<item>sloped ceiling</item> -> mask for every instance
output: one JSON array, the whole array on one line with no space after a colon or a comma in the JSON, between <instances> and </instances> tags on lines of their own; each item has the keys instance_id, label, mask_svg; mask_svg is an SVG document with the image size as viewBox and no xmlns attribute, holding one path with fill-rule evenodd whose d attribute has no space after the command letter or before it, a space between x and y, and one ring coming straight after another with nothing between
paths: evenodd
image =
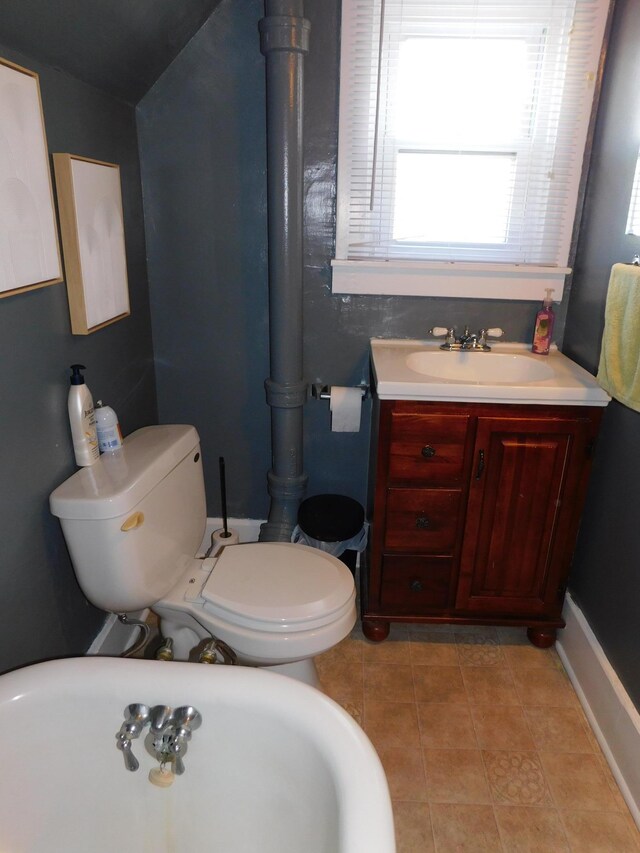
<instances>
[{"instance_id":1,"label":"sloped ceiling","mask_svg":"<svg viewBox=\"0 0 640 853\"><path fill-rule=\"evenodd\" d=\"M0 0L0 43L49 65L56 67L118 98L134 104L144 95L219 4L222 0Z\"/></svg>"}]
</instances>

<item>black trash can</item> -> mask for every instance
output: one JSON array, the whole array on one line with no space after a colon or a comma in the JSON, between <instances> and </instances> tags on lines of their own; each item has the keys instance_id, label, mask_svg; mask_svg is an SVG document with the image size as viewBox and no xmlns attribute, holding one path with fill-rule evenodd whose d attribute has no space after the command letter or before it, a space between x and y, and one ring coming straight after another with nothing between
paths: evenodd
<instances>
[{"instance_id":1,"label":"black trash can","mask_svg":"<svg viewBox=\"0 0 640 853\"><path fill-rule=\"evenodd\" d=\"M363 508L356 500L342 495L332 494L324 494L308 498L301 503L298 514L298 530L294 535L294 540L335 555L355 573L358 552L363 551L366 544L366 532L364 528L365 513Z\"/></svg>"}]
</instances>

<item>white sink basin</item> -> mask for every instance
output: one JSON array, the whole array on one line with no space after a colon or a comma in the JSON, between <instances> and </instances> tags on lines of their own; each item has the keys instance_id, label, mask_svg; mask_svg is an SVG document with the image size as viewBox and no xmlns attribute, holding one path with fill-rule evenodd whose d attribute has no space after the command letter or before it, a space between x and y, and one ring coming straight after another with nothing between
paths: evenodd
<instances>
[{"instance_id":1,"label":"white sink basin","mask_svg":"<svg viewBox=\"0 0 640 853\"><path fill-rule=\"evenodd\" d=\"M383 399L545 404L606 406L610 399L592 375L555 349L547 356L534 355L526 344L495 344L491 352L451 351L440 350L439 343L414 340L386 340L372 339L371 344L373 365L378 396Z\"/></svg>"},{"instance_id":2,"label":"white sink basin","mask_svg":"<svg viewBox=\"0 0 640 853\"><path fill-rule=\"evenodd\" d=\"M546 363L534 360L525 354L513 353L505 353L447 352L439 349L435 351L416 351L409 354L406 359L407 366L412 370L423 375L452 382L477 383L482 384L525 383L549 379L554 373L553 368Z\"/></svg>"}]
</instances>

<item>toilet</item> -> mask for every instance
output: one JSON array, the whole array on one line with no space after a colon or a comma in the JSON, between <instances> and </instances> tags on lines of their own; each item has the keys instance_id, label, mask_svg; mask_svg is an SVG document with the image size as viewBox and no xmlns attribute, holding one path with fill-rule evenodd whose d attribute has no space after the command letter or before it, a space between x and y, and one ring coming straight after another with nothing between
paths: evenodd
<instances>
[{"instance_id":1,"label":"toilet","mask_svg":"<svg viewBox=\"0 0 640 853\"><path fill-rule=\"evenodd\" d=\"M175 659L186 660L194 646L213 636L233 649L240 663L269 669L318 686L313 658L334 646L348 635L356 621L355 586L350 570L337 558L305 545L276 542L236 544L222 547L212 558L196 558L206 528L206 505L199 435L193 426L163 425L141 428L126 438L121 450L103 454L94 465L80 469L50 495L50 511L59 518L79 584L88 600L105 611L127 613L150 607L160 618L162 634L173 639Z\"/></svg>"}]
</instances>

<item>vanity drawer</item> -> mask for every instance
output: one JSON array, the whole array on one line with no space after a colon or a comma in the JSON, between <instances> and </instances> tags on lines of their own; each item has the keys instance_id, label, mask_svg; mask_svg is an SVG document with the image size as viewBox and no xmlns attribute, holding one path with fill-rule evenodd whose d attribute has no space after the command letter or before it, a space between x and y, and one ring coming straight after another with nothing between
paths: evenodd
<instances>
[{"instance_id":1,"label":"vanity drawer","mask_svg":"<svg viewBox=\"0 0 640 853\"><path fill-rule=\"evenodd\" d=\"M444 609L448 606L453 560L448 557L424 557L383 555L380 595L380 607L401 614L410 614L419 615L425 612Z\"/></svg>"},{"instance_id":2,"label":"vanity drawer","mask_svg":"<svg viewBox=\"0 0 640 853\"><path fill-rule=\"evenodd\" d=\"M391 436L389 454L389 478L396 481L400 480L433 485L456 485L461 483L465 446L470 419L467 415L420 414L394 411L391 416Z\"/></svg>"},{"instance_id":3,"label":"vanity drawer","mask_svg":"<svg viewBox=\"0 0 640 853\"><path fill-rule=\"evenodd\" d=\"M387 495L386 523L384 543L384 551L397 550L436 554L451 554L455 543L461 494L460 490L410 489L389 489Z\"/></svg>"}]
</instances>

